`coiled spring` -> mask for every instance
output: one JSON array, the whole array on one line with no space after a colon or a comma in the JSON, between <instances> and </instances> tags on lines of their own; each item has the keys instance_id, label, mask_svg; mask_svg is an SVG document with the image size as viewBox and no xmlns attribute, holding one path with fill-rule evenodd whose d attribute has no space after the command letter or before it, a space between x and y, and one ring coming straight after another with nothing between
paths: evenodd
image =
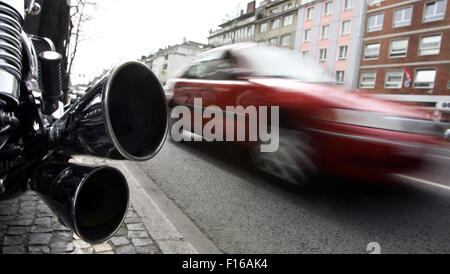
<instances>
[{"instance_id":1,"label":"coiled spring","mask_svg":"<svg viewBox=\"0 0 450 274\"><path fill-rule=\"evenodd\" d=\"M22 20L20 14L16 11L8 6L0 2L0 69L5 71L13 75L16 79L20 81L21 77L22 66L22 62L21 25Z\"/></svg>"}]
</instances>

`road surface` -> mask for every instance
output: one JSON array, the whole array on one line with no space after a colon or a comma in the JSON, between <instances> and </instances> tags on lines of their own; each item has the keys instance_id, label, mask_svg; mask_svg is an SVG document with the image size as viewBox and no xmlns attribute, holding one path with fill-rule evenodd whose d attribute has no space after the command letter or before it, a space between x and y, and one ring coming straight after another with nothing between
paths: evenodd
<instances>
[{"instance_id":1,"label":"road surface","mask_svg":"<svg viewBox=\"0 0 450 274\"><path fill-rule=\"evenodd\" d=\"M267 254L330 253L367 253L368 243L379 243L382 253L450 253L450 151L432 151L433 156L425 156L431 161L425 168L411 174L398 175L398 183L381 182L374 184L355 182L329 177L323 178L312 187L305 189L288 185L270 176L260 173L253 168L245 151L238 146L227 144L192 143L176 144L169 140L155 159L139 165L145 172L165 193L200 229L224 253L263 253Z\"/></svg>"}]
</instances>

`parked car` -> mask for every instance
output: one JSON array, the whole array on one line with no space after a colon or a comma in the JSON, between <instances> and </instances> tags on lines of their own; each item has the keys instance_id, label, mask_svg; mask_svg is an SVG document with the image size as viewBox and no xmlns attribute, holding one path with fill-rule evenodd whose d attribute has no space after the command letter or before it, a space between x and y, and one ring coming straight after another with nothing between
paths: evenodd
<instances>
[{"instance_id":1,"label":"parked car","mask_svg":"<svg viewBox=\"0 0 450 274\"><path fill-rule=\"evenodd\" d=\"M194 99L201 98L203 102L202 107L216 106L223 110L228 106L280 106L280 136L279 149L275 152L263 154L259 148L263 144L256 142L238 142L249 147L255 165L261 170L293 183L302 184L310 181L319 170L334 174L362 178L375 178L387 173L404 171L417 168L422 162L422 156L428 145L433 144L439 131L431 119L431 115L413 106L378 99L349 90L334 83L334 79L325 72L320 65L310 60L301 58L298 54L290 50L254 44L239 44L210 50L204 54L175 80L170 85L173 92L171 106L189 106L192 113L203 110L194 106Z\"/></svg>"}]
</instances>

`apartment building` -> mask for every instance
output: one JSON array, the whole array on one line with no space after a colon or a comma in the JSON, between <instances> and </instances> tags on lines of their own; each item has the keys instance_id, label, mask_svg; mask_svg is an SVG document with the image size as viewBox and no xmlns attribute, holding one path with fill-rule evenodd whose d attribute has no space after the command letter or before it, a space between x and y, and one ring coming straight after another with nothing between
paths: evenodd
<instances>
[{"instance_id":1,"label":"apartment building","mask_svg":"<svg viewBox=\"0 0 450 274\"><path fill-rule=\"evenodd\" d=\"M450 3L446 0L385 0L379 1L379 6L369 6L367 10L367 18L360 69L359 84L360 89L386 99L419 103L425 106L445 111L450 111Z\"/></svg>"},{"instance_id":2,"label":"apartment building","mask_svg":"<svg viewBox=\"0 0 450 274\"><path fill-rule=\"evenodd\" d=\"M267 43L276 46L284 47L293 49L294 46L297 22L298 0L287 0L267 1L262 1L258 8L256 8L256 1L253 1L248 4L246 12L241 11L239 16L220 25L218 30L211 31L208 39L211 46L215 47L242 42L248 42Z\"/></svg>"},{"instance_id":3,"label":"apartment building","mask_svg":"<svg viewBox=\"0 0 450 274\"><path fill-rule=\"evenodd\" d=\"M257 11L257 21L255 22L256 28L254 41L260 43L266 43L271 45L293 49L295 44L296 31L298 14L298 1L292 0L287 0L283 1L276 1L270 2L266 1Z\"/></svg>"},{"instance_id":4,"label":"apartment building","mask_svg":"<svg viewBox=\"0 0 450 274\"><path fill-rule=\"evenodd\" d=\"M171 79L175 78L178 72L190 64L204 51L209 47L203 44L191 41L184 40L182 44L166 47L165 49L161 49L157 52L148 56L141 57L141 61L151 68L153 72L160 81L163 86L167 84Z\"/></svg>"},{"instance_id":5,"label":"apartment building","mask_svg":"<svg viewBox=\"0 0 450 274\"><path fill-rule=\"evenodd\" d=\"M348 88L354 88L358 87L359 65L361 56L362 40L364 33L365 13L367 6L367 1L363 0L302 0L298 13L297 36L296 34L295 50L300 52L304 56L308 56L320 62L328 72L334 75L337 83L343 85Z\"/></svg>"},{"instance_id":6,"label":"apartment building","mask_svg":"<svg viewBox=\"0 0 450 274\"><path fill-rule=\"evenodd\" d=\"M243 42L253 42L254 40L255 27L256 17L256 1L251 1L253 2L248 3L247 10L245 14L243 10L239 11L239 15L232 19L220 25L218 29L210 32L208 39L208 44L212 47L218 47L230 44L238 43Z\"/></svg>"}]
</instances>

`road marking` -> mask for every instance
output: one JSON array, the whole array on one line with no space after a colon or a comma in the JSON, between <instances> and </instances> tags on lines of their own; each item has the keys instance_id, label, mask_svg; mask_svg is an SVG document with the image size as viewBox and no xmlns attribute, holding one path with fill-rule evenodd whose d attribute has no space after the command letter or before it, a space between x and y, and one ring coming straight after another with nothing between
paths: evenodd
<instances>
[{"instance_id":1,"label":"road marking","mask_svg":"<svg viewBox=\"0 0 450 274\"><path fill-rule=\"evenodd\" d=\"M423 184L431 186L436 187L450 191L450 186L448 186L440 184L422 179L417 178L405 175L399 174L394 174L394 176L412 181Z\"/></svg>"}]
</instances>

